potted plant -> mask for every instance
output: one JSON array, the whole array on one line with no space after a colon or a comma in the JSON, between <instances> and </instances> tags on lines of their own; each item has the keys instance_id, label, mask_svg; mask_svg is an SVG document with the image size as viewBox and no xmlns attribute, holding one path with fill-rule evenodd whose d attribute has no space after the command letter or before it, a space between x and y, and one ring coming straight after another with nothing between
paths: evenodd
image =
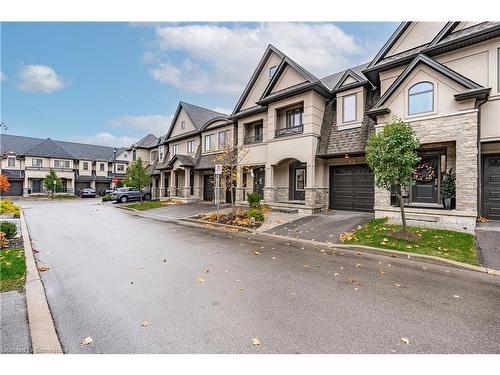
<instances>
[{"instance_id":1,"label":"potted plant","mask_svg":"<svg viewBox=\"0 0 500 375\"><path fill-rule=\"evenodd\" d=\"M448 172L444 172L442 177L441 192L441 196L445 209L450 209L454 208L455 204L456 184L456 176L451 167Z\"/></svg>"}]
</instances>

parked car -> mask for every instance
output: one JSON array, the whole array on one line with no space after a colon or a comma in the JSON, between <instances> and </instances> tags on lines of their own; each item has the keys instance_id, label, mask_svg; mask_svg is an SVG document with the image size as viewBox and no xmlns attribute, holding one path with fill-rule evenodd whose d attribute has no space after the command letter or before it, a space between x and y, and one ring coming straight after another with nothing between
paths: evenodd
<instances>
[{"instance_id":1,"label":"parked car","mask_svg":"<svg viewBox=\"0 0 500 375\"><path fill-rule=\"evenodd\" d=\"M83 188L79 190L79 194L78 195L83 198L86 197L90 197L94 198L96 197L96 193L95 189L91 188Z\"/></svg>"},{"instance_id":2,"label":"parked car","mask_svg":"<svg viewBox=\"0 0 500 375\"><path fill-rule=\"evenodd\" d=\"M108 188L106 189L101 189L98 193L99 196L112 195L112 193L113 193L115 189L112 189Z\"/></svg>"},{"instance_id":3,"label":"parked car","mask_svg":"<svg viewBox=\"0 0 500 375\"><path fill-rule=\"evenodd\" d=\"M139 189L130 187L123 187L117 189L113 191L112 195L112 199L115 201L124 203L130 200L140 200L142 195L142 200L148 200L152 197L149 192L140 191Z\"/></svg>"}]
</instances>

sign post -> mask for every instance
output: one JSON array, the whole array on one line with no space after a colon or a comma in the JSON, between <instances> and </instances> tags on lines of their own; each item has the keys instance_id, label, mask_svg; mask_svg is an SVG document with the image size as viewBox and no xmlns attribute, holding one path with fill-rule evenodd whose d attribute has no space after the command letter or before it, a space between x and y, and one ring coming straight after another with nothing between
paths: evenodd
<instances>
[{"instance_id":1,"label":"sign post","mask_svg":"<svg viewBox=\"0 0 500 375\"><path fill-rule=\"evenodd\" d=\"M216 179L215 183L216 185L215 190L216 196L215 196L217 208L217 220L219 219L220 199L220 177L222 173L222 164L215 164L215 175Z\"/></svg>"}]
</instances>

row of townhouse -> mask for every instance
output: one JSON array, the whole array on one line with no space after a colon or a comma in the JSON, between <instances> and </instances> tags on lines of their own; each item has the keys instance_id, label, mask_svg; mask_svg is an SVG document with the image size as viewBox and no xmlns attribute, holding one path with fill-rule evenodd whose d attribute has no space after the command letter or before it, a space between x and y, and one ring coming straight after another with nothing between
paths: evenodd
<instances>
[{"instance_id":1,"label":"row of townhouse","mask_svg":"<svg viewBox=\"0 0 500 375\"><path fill-rule=\"evenodd\" d=\"M132 148L148 165L148 171L153 177L152 190L157 197L176 197L211 201L214 197L213 176L217 153L229 142L240 150L245 149L243 168L238 168L239 176L235 199L240 204L245 204L246 192L259 192L270 206L294 207L304 212L317 212L328 208L341 210L374 211L377 217L387 216L397 221L398 215L395 198L390 192L374 187L374 177L365 161L365 145L370 134L379 130L394 116L411 124L421 141L420 166L429 175L406 191L405 202L409 221L414 224L473 231L478 215L500 220L500 22L403 22L371 62L341 71L319 79L272 45L268 46L230 116L183 102L179 104L168 133L160 138L149 135L140 141L154 146ZM456 172L456 199L453 210L444 210L440 194L442 173L451 169ZM221 194L221 200L231 201L231 193Z\"/></svg>"},{"instance_id":2,"label":"row of townhouse","mask_svg":"<svg viewBox=\"0 0 500 375\"><path fill-rule=\"evenodd\" d=\"M0 136L0 165L1 173L8 177L10 184L10 189L2 195L7 196L22 196L46 194L46 190L43 184L43 180L52 168L62 180L63 187L58 193L75 193L81 188L92 187L99 191L110 188L113 176L124 178L128 163L127 159L119 160L116 156L118 149L110 147L70 142L13 135L4 134Z\"/></svg>"}]
</instances>

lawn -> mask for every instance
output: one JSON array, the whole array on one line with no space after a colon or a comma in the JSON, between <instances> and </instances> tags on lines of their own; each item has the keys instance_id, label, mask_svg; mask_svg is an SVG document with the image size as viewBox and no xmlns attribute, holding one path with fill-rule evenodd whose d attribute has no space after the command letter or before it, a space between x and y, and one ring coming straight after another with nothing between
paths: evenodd
<instances>
[{"instance_id":1,"label":"lawn","mask_svg":"<svg viewBox=\"0 0 500 375\"><path fill-rule=\"evenodd\" d=\"M78 196L74 195L67 194L61 195L57 195L57 194L53 196L49 196L49 199L60 200L68 200L80 198Z\"/></svg>"},{"instance_id":2,"label":"lawn","mask_svg":"<svg viewBox=\"0 0 500 375\"><path fill-rule=\"evenodd\" d=\"M166 205L162 202L158 201L146 201L144 202L125 205L122 207L124 207L141 211L153 209L162 207Z\"/></svg>"},{"instance_id":3,"label":"lawn","mask_svg":"<svg viewBox=\"0 0 500 375\"><path fill-rule=\"evenodd\" d=\"M0 251L0 292L3 292L13 290L18 290L23 288L25 282L26 270L24 255L24 250L21 248L17 248Z\"/></svg>"},{"instance_id":4,"label":"lawn","mask_svg":"<svg viewBox=\"0 0 500 375\"><path fill-rule=\"evenodd\" d=\"M408 227L408 231L415 233L419 238L413 241L392 237L391 235L396 232L402 230L402 226L398 225L391 225L387 224L387 218L381 218L372 220L372 221L351 233L346 233L341 236L342 242L348 244L356 244L401 251L435 256L475 265L479 264L476 253L476 243L473 235L465 233L452 231L418 227Z\"/></svg>"}]
</instances>

